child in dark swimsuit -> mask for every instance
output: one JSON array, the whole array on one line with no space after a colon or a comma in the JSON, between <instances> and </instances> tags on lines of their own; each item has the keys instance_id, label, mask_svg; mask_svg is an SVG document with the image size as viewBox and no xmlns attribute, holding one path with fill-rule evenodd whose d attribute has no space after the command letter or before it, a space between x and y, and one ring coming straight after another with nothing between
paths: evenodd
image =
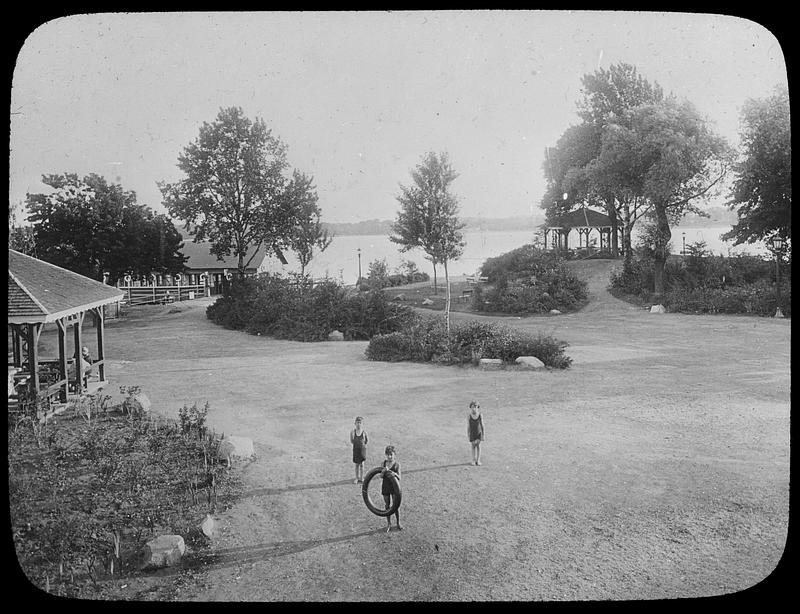
<instances>
[{"instance_id":1,"label":"child in dark swimsuit","mask_svg":"<svg viewBox=\"0 0 800 614\"><path fill-rule=\"evenodd\" d=\"M355 465L355 476L354 483L363 483L363 473L364 463L366 459L366 448L368 441L367 433L363 428L363 417L359 416L355 420L355 428L350 433L350 440L353 447L353 461Z\"/></svg>"},{"instance_id":2,"label":"child in dark swimsuit","mask_svg":"<svg viewBox=\"0 0 800 614\"><path fill-rule=\"evenodd\" d=\"M392 481L387 475L392 474L399 480L401 479L401 470L399 462L395 460L395 447L390 445L385 448L385 453L386 459L382 462L383 470L380 474L383 476L382 489L382 493L385 504L385 509L389 509L391 504L390 497L394 495L394 487ZM394 513L396 519L397 529L402 530L399 519L399 510ZM389 532L391 528L391 516L387 516L387 527L386 531Z\"/></svg>"},{"instance_id":3,"label":"child in dark swimsuit","mask_svg":"<svg viewBox=\"0 0 800 614\"><path fill-rule=\"evenodd\" d=\"M468 438L472 446L472 465L481 465L480 459L481 451L481 442L485 439L485 435L480 406L475 400L470 403L470 412L467 418L467 430Z\"/></svg>"}]
</instances>

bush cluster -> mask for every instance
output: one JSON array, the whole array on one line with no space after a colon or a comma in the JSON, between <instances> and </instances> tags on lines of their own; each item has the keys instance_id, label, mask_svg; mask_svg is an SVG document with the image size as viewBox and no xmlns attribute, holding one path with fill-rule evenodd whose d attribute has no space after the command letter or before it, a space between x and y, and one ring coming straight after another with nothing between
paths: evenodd
<instances>
[{"instance_id":1,"label":"bush cluster","mask_svg":"<svg viewBox=\"0 0 800 614\"><path fill-rule=\"evenodd\" d=\"M228 296L219 298L215 303L207 308L207 318L227 328L284 339L303 341L325 341L333 330L340 330L348 340L365 340L376 334L383 334L399 330L419 317L410 307L389 302L380 290L361 292L349 290L330 278L314 284L308 277L262 274L258 277L235 280Z\"/></svg>"},{"instance_id":2,"label":"bush cluster","mask_svg":"<svg viewBox=\"0 0 800 614\"><path fill-rule=\"evenodd\" d=\"M389 287L395 287L429 280L429 274L419 271L415 262L408 260L404 261L390 274L385 258L380 260L376 260L370 263L368 269L368 277L359 279L358 286L360 291L379 290Z\"/></svg>"},{"instance_id":3,"label":"bush cluster","mask_svg":"<svg viewBox=\"0 0 800 614\"><path fill-rule=\"evenodd\" d=\"M755 256L739 255L728 257L710 254L705 249L705 243L699 242L688 247L686 257L672 257L667 260L664 271L665 292L660 301L669 311L691 313L714 313L768 315L774 314L778 305L775 263ZM652 301L654 262L651 254L646 250L638 250L630 263L611 275L611 289L615 294L632 296L645 302ZM791 315L791 265L784 264L781 282L781 310L786 315Z\"/></svg>"},{"instance_id":4,"label":"bush cluster","mask_svg":"<svg viewBox=\"0 0 800 614\"><path fill-rule=\"evenodd\" d=\"M488 278L489 286L473 292L472 309L477 311L523 315L524 314L546 313L554 309L564 312L577 310L586 302L588 295L586 282L578 278L561 257L554 253L546 251L532 245L526 245L496 257L488 259L481 267L480 274Z\"/></svg>"},{"instance_id":5,"label":"bush cluster","mask_svg":"<svg viewBox=\"0 0 800 614\"><path fill-rule=\"evenodd\" d=\"M367 359L394 362L400 361L431 362L450 364L477 364L481 358L498 358L507 363L513 363L520 356L536 356L547 366L554 368L568 368L573 360L564 354L567 343L543 334L534 335L505 326L475 320L452 323L449 337L443 318L425 318L401 331L373 337L366 350Z\"/></svg>"},{"instance_id":6,"label":"bush cluster","mask_svg":"<svg viewBox=\"0 0 800 614\"><path fill-rule=\"evenodd\" d=\"M220 440L213 432L182 429L176 421L150 414L124 413L120 410L94 415L90 422L85 414L77 411L51 419L46 446L40 447L32 430L22 423L8 430L9 498L12 531L19 564L29 579L37 586L56 595L83 598L104 598L112 586L104 581L138 571L143 543L158 533L179 534L196 547L204 545L197 527L198 518L216 511L217 504L230 504L241 491L240 480L216 459ZM210 485L197 497L197 489L205 484Z\"/></svg>"}]
</instances>

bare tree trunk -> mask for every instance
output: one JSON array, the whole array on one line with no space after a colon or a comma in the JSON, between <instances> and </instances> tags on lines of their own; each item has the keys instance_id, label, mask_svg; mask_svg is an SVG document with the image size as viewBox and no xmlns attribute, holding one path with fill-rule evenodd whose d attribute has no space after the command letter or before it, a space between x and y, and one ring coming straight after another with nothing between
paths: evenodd
<instances>
[{"instance_id":1,"label":"bare tree trunk","mask_svg":"<svg viewBox=\"0 0 800 614\"><path fill-rule=\"evenodd\" d=\"M623 247L624 267L626 270L631 266L632 260L632 242L631 237L632 227L630 205L627 201L623 205Z\"/></svg>"},{"instance_id":2,"label":"bare tree trunk","mask_svg":"<svg viewBox=\"0 0 800 614\"><path fill-rule=\"evenodd\" d=\"M618 235L618 228L619 224L616 207L614 201L609 202L611 203L606 203L606 211L611 220L611 247L612 257L616 258L619 254Z\"/></svg>"},{"instance_id":3,"label":"bare tree trunk","mask_svg":"<svg viewBox=\"0 0 800 614\"><path fill-rule=\"evenodd\" d=\"M665 290L664 277L664 272L667 256L667 247L671 237L671 232L664 202L655 204L656 224L656 230L654 253L654 295L653 299L656 303L661 301Z\"/></svg>"},{"instance_id":4,"label":"bare tree trunk","mask_svg":"<svg viewBox=\"0 0 800 614\"><path fill-rule=\"evenodd\" d=\"M437 275L436 262L432 261L433 266L434 282L433 289L434 287L434 294L438 294Z\"/></svg>"},{"instance_id":5,"label":"bare tree trunk","mask_svg":"<svg viewBox=\"0 0 800 614\"><path fill-rule=\"evenodd\" d=\"M444 260L443 264L445 275L446 288L445 309L445 314L447 335L449 340L450 330L450 314L451 298L449 278L448 268L447 264L447 260Z\"/></svg>"}]
</instances>

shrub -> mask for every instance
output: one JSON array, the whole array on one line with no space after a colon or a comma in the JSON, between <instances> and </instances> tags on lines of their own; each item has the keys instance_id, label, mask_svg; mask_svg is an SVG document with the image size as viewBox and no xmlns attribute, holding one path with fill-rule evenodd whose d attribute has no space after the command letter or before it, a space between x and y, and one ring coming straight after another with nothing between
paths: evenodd
<instances>
[{"instance_id":1,"label":"shrub","mask_svg":"<svg viewBox=\"0 0 800 614\"><path fill-rule=\"evenodd\" d=\"M399 361L434 362L449 364L476 364L482 358L499 358L506 363L513 363L520 356L536 356L547 366L555 368L567 368L573 361L564 354L566 343L546 335L533 335L511 328L478 321L457 322L452 325L449 338L442 318L426 318L401 331L372 337L365 353L368 359L394 362Z\"/></svg>"},{"instance_id":2,"label":"shrub","mask_svg":"<svg viewBox=\"0 0 800 614\"><path fill-rule=\"evenodd\" d=\"M286 278L276 275L264 274L256 278L235 281L229 296L221 298L207 310L207 317L218 324L256 334L268 335L277 338L301 341L325 341L333 330L341 330L347 339L369 339L372 335L389 333L411 323L417 316L410 307L389 302L380 290L371 290L361 293L349 290L332 279L326 279L314 284L309 277L293 276Z\"/></svg>"},{"instance_id":3,"label":"shrub","mask_svg":"<svg viewBox=\"0 0 800 614\"><path fill-rule=\"evenodd\" d=\"M480 275L487 277L491 286L478 293L473 293L472 308L477 311L488 311L501 313L520 314L546 313L553 309L569 311L579 308L588 298L586 281L580 280L558 255L531 245L526 245L494 258L490 258L481 266Z\"/></svg>"}]
</instances>

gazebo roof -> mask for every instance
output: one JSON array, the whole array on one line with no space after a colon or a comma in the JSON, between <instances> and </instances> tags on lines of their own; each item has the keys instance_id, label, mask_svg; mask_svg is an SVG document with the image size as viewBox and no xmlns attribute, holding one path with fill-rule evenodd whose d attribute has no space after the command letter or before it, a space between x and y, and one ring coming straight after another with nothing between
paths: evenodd
<instances>
[{"instance_id":1,"label":"gazebo roof","mask_svg":"<svg viewBox=\"0 0 800 614\"><path fill-rule=\"evenodd\" d=\"M84 276L13 250L9 248L8 288L8 324L44 323L53 322L63 317L120 300L125 294L116 288L91 279Z\"/></svg>"},{"instance_id":2,"label":"gazebo roof","mask_svg":"<svg viewBox=\"0 0 800 614\"><path fill-rule=\"evenodd\" d=\"M587 208L583 207L563 215L551 223L544 224L545 228L594 228L607 227L612 225L611 218L606 214Z\"/></svg>"}]
</instances>

